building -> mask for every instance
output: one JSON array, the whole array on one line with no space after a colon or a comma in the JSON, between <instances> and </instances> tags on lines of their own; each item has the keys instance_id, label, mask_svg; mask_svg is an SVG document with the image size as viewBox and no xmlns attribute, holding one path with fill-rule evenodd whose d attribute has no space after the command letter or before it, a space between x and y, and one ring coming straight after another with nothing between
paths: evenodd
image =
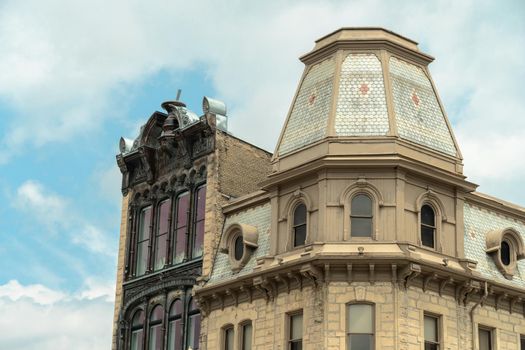
<instances>
[{"instance_id":1,"label":"building","mask_svg":"<svg viewBox=\"0 0 525 350\"><path fill-rule=\"evenodd\" d=\"M188 112L175 101L166 114L154 114L131 149L124 145L118 158L123 174L124 203L117 289L115 341L119 349L134 349L134 338L143 337L142 349L156 349L151 342L163 339L158 348L177 349L189 347L212 350L287 349L419 349L489 349L508 350L525 349L525 209L475 191L477 186L465 179L461 153L427 67L434 58L420 51L416 42L381 28L343 28L317 40L313 50L300 58L306 66L273 156L220 130L217 120L223 121L224 109L215 101L204 110L204 115L186 126L179 116ZM163 196L155 193L199 176L207 183L204 211L203 256L180 263L168 259L160 270L155 270L155 250L160 224L149 225L150 260L144 276L137 276L137 267L143 212L161 206ZM197 208L189 216L188 241L195 240L200 215ZM191 143L208 138L206 156L193 156ZM175 320L181 320L182 343L173 343L172 330ZM177 236L177 210L173 208L167 236ZM179 298L186 304L177 317L169 310ZM198 313L201 318L199 344L191 316ZM225 155L228 142L245 151ZM162 162L165 152L173 157ZM156 200L140 203L153 195ZM163 313L155 313L156 307L162 307Z\"/></svg>"}]
</instances>

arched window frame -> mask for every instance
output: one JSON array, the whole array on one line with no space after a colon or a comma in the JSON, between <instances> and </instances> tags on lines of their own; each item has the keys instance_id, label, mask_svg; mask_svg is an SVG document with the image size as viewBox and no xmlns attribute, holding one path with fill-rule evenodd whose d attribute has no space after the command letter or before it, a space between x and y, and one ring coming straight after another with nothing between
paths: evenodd
<instances>
[{"instance_id":1,"label":"arched window frame","mask_svg":"<svg viewBox=\"0 0 525 350\"><path fill-rule=\"evenodd\" d=\"M258 246L258 232L257 227L241 223L233 223L226 228L226 230L220 244L220 252L230 255L229 256L230 265L233 272L238 272L248 263L254 251ZM243 253L240 259L235 259L235 243L239 236L242 240L243 244Z\"/></svg>"},{"instance_id":2,"label":"arched window frame","mask_svg":"<svg viewBox=\"0 0 525 350\"><path fill-rule=\"evenodd\" d=\"M171 302L168 315L167 328L168 332L167 341L168 342L166 347L168 350L173 349L184 349L184 325L183 321L184 317L184 304L183 300L179 297L177 297ZM179 337L180 335L179 344L179 348L176 344L172 349L170 346L173 341L176 334L171 334L171 324L176 322L179 321L181 326ZM177 302L179 302L181 307L180 313L176 314L172 314L172 310L174 309Z\"/></svg>"},{"instance_id":3,"label":"arched window frame","mask_svg":"<svg viewBox=\"0 0 525 350\"><path fill-rule=\"evenodd\" d=\"M384 205L382 194L375 186L363 179L359 179L354 183L349 186L341 193L340 200L340 204L343 208L343 240L348 241L350 240L355 241L362 241L377 240L378 230L378 225L380 213L380 208ZM351 234L351 207L352 199L359 194L367 195L372 200L372 233L371 237L353 237Z\"/></svg>"},{"instance_id":4,"label":"arched window frame","mask_svg":"<svg viewBox=\"0 0 525 350\"><path fill-rule=\"evenodd\" d=\"M254 332L252 320L246 319L240 322L239 323L237 328L238 348L241 350L250 350L253 348ZM251 328L251 340L250 344L248 348L244 347L244 339L245 335L244 331L246 326L250 326Z\"/></svg>"},{"instance_id":5,"label":"arched window frame","mask_svg":"<svg viewBox=\"0 0 525 350\"><path fill-rule=\"evenodd\" d=\"M302 248L308 245L312 242L311 231L311 214L313 211L313 207L312 202L308 194L301 190L298 190L293 193L291 197L286 204L283 211L284 215L282 215L279 221L287 221L287 228L286 232L287 236L285 251L286 249L287 251L299 248ZM294 246L294 215L296 208L301 204L305 205L306 209L306 234L305 241L304 245Z\"/></svg>"},{"instance_id":6,"label":"arched window frame","mask_svg":"<svg viewBox=\"0 0 525 350\"><path fill-rule=\"evenodd\" d=\"M170 229L170 233L172 236L170 243L171 247L171 258L170 256L171 265L177 265L186 262L189 257L189 248L188 250L190 236L191 220L190 216L191 208L191 198L192 194L189 188L183 188L175 193L172 199L172 224ZM182 244L184 255L180 261L177 261L177 250L181 244L178 238L178 231L183 227L183 233L185 240ZM185 213L179 213L180 203L180 198L187 195L187 209ZM180 227L178 226L179 214L184 215L186 220L186 225Z\"/></svg>"},{"instance_id":7,"label":"arched window frame","mask_svg":"<svg viewBox=\"0 0 525 350\"><path fill-rule=\"evenodd\" d=\"M378 327L377 322L377 314L376 316L377 311L376 304L373 302L365 300L353 300L353 301L346 303L345 312L345 338L346 348L350 347L348 343L350 336L349 338L350 333L348 328L350 320L350 307L353 305L366 305L371 306L372 310L372 318L371 322L372 330L372 340L371 349L375 349L376 339L376 335Z\"/></svg>"},{"instance_id":8,"label":"arched window frame","mask_svg":"<svg viewBox=\"0 0 525 350\"><path fill-rule=\"evenodd\" d=\"M154 215L155 215L154 210L155 206L150 202L146 204L141 206L137 210L135 215L136 219L134 223L135 225L135 230L133 246L134 247L133 270L133 276L138 277L146 274L150 272L151 266L150 262L151 258L151 250L152 240L154 239L153 235ZM139 274L138 267L139 269L139 244L142 244L147 241L146 248L146 262L145 271ZM149 225L147 225L146 230L145 237L149 237L147 239L143 239L139 241L140 230L142 223L141 217L144 210L149 209Z\"/></svg>"},{"instance_id":9,"label":"arched window frame","mask_svg":"<svg viewBox=\"0 0 525 350\"><path fill-rule=\"evenodd\" d=\"M229 331L233 332L231 342L232 340L231 349L235 349L235 328L233 324L229 323L221 327L220 332L220 350L228 350L227 343L226 345L227 337L227 332Z\"/></svg>"},{"instance_id":10,"label":"arched window frame","mask_svg":"<svg viewBox=\"0 0 525 350\"><path fill-rule=\"evenodd\" d=\"M442 222L446 220L445 212L445 208L443 204L436 194L432 191L427 191L419 196L416 201L417 223L417 233L418 231L417 242L418 246L427 249L442 252ZM421 208L426 205L432 208L434 212L435 228L435 232L434 237L435 247L433 248L427 246L423 246L421 236L422 235L421 228L422 224L421 217Z\"/></svg>"},{"instance_id":11,"label":"arched window frame","mask_svg":"<svg viewBox=\"0 0 525 350\"><path fill-rule=\"evenodd\" d=\"M160 334L157 340L160 342L160 348L164 349L164 329L165 329L164 325L165 311L163 305L159 304L155 304L151 309L149 313L148 321L147 344L147 350L155 350L159 346L151 347L151 342L153 338L153 327L160 327ZM160 319L156 320L152 320L154 314L157 310L157 308L159 309L161 314Z\"/></svg>"},{"instance_id":12,"label":"arched window frame","mask_svg":"<svg viewBox=\"0 0 525 350\"><path fill-rule=\"evenodd\" d=\"M145 344L146 336L145 326L146 326L145 310L142 308L137 308L130 313L129 324L129 329L128 342L127 342L129 349L133 349L132 345L133 337L134 332L139 331L143 332L142 333L142 338L140 344L138 344L137 349L143 349ZM139 312L142 313L142 324L140 325L135 326L133 325L133 321Z\"/></svg>"},{"instance_id":13,"label":"arched window frame","mask_svg":"<svg viewBox=\"0 0 525 350\"><path fill-rule=\"evenodd\" d=\"M486 235L486 252L491 255L496 266L506 279L512 279L518 266L518 261L525 258L525 245L519 232L515 229L511 227L508 227L503 229L489 231ZM501 244L506 241L509 245L510 251L510 263L506 266L501 259Z\"/></svg>"},{"instance_id":14,"label":"arched window frame","mask_svg":"<svg viewBox=\"0 0 525 350\"><path fill-rule=\"evenodd\" d=\"M194 309L192 309L192 305L194 302L194 298L190 297L187 300L186 310L187 310L185 326L185 330L186 348L192 346L192 350L199 350L199 341L200 341L199 337L200 331L198 333L196 341L197 341L197 347L194 347L190 342L190 335L191 329L190 325L191 323L190 321L192 317L198 315L199 331L201 327L202 318L201 317L201 313L196 303Z\"/></svg>"},{"instance_id":15,"label":"arched window frame","mask_svg":"<svg viewBox=\"0 0 525 350\"><path fill-rule=\"evenodd\" d=\"M154 230L154 234L152 238L152 271L158 271L164 268L168 265L169 261L169 251L170 239L171 225L173 214L173 197L162 197L156 204ZM160 236L161 210L161 205L166 202L168 202L167 232L165 233L166 237L165 248L161 254L164 254L164 265L157 269L156 260L158 252L158 241Z\"/></svg>"},{"instance_id":16,"label":"arched window frame","mask_svg":"<svg viewBox=\"0 0 525 350\"><path fill-rule=\"evenodd\" d=\"M189 257L189 259L195 259L202 258L204 249L205 227L206 196L207 191L207 187L205 182L196 184L193 191L191 191L191 204L190 208L191 216L190 221L191 229L191 233L189 239L189 249L187 254ZM204 211L202 214L202 218L199 219L198 208L198 194L200 190L204 190ZM198 230L198 226L202 221L202 248L200 254L196 252L196 242Z\"/></svg>"}]
</instances>

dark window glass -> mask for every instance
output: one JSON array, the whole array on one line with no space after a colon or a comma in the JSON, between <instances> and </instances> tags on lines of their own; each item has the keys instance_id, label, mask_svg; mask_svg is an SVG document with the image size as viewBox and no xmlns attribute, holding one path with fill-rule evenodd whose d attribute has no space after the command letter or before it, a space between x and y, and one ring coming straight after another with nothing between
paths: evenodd
<instances>
[{"instance_id":1,"label":"dark window glass","mask_svg":"<svg viewBox=\"0 0 525 350\"><path fill-rule=\"evenodd\" d=\"M193 246L192 257L194 258L202 256L203 251L204 229L205 210L206 198L206 187L202 186L197 189L195 201L195 233L193 242Z\"/></svg>"},{"instance_id":2,"label":"dark window glass","mask_svg":"<svg viewBox=\"0 0 525 350\"><path fill-rule=\"evenodd\" d=\"M170 200L164 200L159 204L158 209L158 221L156 238L155 249L155 270L161 269L165 266L166 262L166 246L168 234L169 227L169 222L171 202Z\"/></svg>"},{"instance_id":3,"label":"dark window glass","mask_svg":"<svg viewBox=\"0 0 525 350\"><path fill-rule=\"evenodd\" d=\"M182 319L183 305L181 299L176 299L172 304L170 311L169 317L168 338L168 350L182 350L183 346L182 341Z\"/></svg>"},{"instance_id":4,"label":"dark window glass","mask_svg":"<svg viewBox=\"0 0 525 350\"><path fill-rule=\"evenodd\" d=\"M200 313L193 299L190 303L188 314L188 321L187 332L188 346L191 346L193 350L199 349L199 339L201 324L201 320Z\"/></svg>"},{"instance_id":5,"label":"dark window glass","mask_svg":"<svg viewBox=\"0 0 525 350\"><path fill-rule=\"evenodd\" d=\"M374 345L374 326L373 324L374 320L373 313L374 309L372 305L368 304L353 304L348 305L347 320L347 350L372 350Z\"/></svg>"},{"instance_id":6,"label":"dark window glass","mask_svg":"<svg viewBox=\"0 0 525 350\"><path fill-rule=\"evenodd\" d=\"M164 311L163 306L157 305L153 310L150 316L149 328L149 332L148 339L149 337L148 348L150 350L163 350L162 323Z\"/></svg>"},{"instance_id":7,"label":"dark window glass","mask_svg":"<svg viewBox=\"0 0 525 350\"><path fill-rule=\"evenodd\" d=\"M134 313L132 320L131 330L130 349L133 350L137 350L142 349L143 345L143 333L144 317L144 313L140 310Z\"/></svg>"},{"instance_id":8,"label":"dark window glass","mask_svg":"<svg viewBox=\"0 0 525 350\"><path fill-rule=\"evenodd\" d=\"M303 313L299 314L289 315L289 335L288 348L291 350L302 350L303 326Z\"/></svg>"},{"instance_id":9,"label":"dark window glass","mask_svg":"<svg viewBox=\"0 0 525 350\"><path fill-rule=\"evenodd\" d=\"M251 347L252 341L252 326L251 321L250 323L246 323L242 325L242 329L241 350L250 350L253 348Z\"/></svg>"},{"instance_id":10,"label":"dark window glass","mask_svg":"<svg viewBox=\"0 0 525 350\"><path fill-rule=\"evenodd\" d=\"M479 348L479 350L492 350L492 335L490 330L478 328Z\"/></svg>"},{"instance_id":11,"label":"dark window glass","mask_svg":"<svg viewBox=\"0 0 525 350\"><path fill-rule=\"evenodd\" d=\"M510 265L511 261L511 251L509 243L505 241L502 241L501 243L500 254L502 263L507 266Z\"/></svg>"},{"instance_id":12,"label":"dark window glass","mask_svg":"<svg viewBox=\"0 0 525 350\"><path fill-rule=\"evenodd\" d=\"M136 275L138 276L143 275L146 271L148 267L148 248L150 236L151 212L151 206L140 210L137 241L136 269Z\"/></svg>"},{"instance_id":13,"label":"dark window glass","mask_svg":"<svg viewBox=\"0 0 525 350\"><path fill-rule=\"evenodd\" d=\"M184 261L186 257L187 241L188 218L189 202L189 192L181 193L177 198L177 202L175 226L175 247L174 251L175 253L173 261L175 264L180 263Z\"/></svg>"},{"instance_id":14,"label":"dark window glass","mask_svg":"<svg viewBox=\"0 0 525 350\"><path fill-rule=\"evenodd\" d=\"M433 316L425 315L424 318L424 332L425 346L425 350L439 350L439 319Z\"/></svg>"},{"instance_id":15,"label":"dark window glass","mask_svg":"<svg viewBox=\"0 0 525 350\"><path fill-rule=\"evenodd\" d=\"M234 331L233 327L228 327L223 330L224 334L224 339L223 350L233 350L234 342Z\"/></svg>"},{"instance_id":16,"label":"dark window glass","mask_svg":"<svg viewBox=\"0 0 525 350\"><path fill-rule=\"evenodd\" d=\"M295 247L300 246L305 244L306 236L306 212L307 212L305 204L300 204L294 209L293 224L293 246Z\"/></svg>"},{"instance_id":17,"label":"dark window glass","mask_svg":"<svg viewBox=\"0 0 525 350\"><path fill-rule=\"evenodd\" d=\"M520 341L520 350L525 350L525 336L523 335L522 334Z\"/></svg>"},{"instance_id":18,"label":"dark window glass","mask_svg":"<svg viewBox=\"0 0 525 350\"><path fill-rule=\"evenodd\" d=\"M244 253L244 245L243 238L242 236L238 236L235 240L234 248L235 252L234 256L237 261L241 260L242 257Z\"/></svg>"},{"instance_id":19,"label":"dark window glass","mask_svg":"<svg viewBox=\"0 0 525 350\"><path fill-rule=\"evenodd\" d=\"M423 205L421 208L421 241L422 245L431 248L435 248L435 217L434 210L428 205Z\"/></svg>"},{"instance_id":20,"label":"dark window glass","mask_svg":"<svg viewBox=\"0 0 525 350\"><path fill-rule=\"evenodd\" d=\"M351 205L351 236L356 237L372 237L372 218L373 220L372 202L369 196L363 194L359 194L352 198Z\"/></svg>"}]
</instances>

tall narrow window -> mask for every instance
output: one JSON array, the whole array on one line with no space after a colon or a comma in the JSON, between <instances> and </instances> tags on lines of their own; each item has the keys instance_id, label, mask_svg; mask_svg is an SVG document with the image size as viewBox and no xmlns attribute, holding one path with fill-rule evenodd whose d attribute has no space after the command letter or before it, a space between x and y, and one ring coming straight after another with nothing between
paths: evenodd
<instances>
[{"instance_id":1,"label":"tall narrow window","mask_svg":"<svg viewBox=\"0 0 525 350\"><path fill-rule=\"evenodd\" d=\"M289 329L288 346L288 350L302 350L303 326L303 313L293 314L289 315Z\"/></svg>"},{"instance_id":2,"label":"tall narrow window","mask_svg":"<svg viewBox=\"0 0 525 350\"><path fill-rule=\"evenodd\" d=\"M151 207L146 207L140 211L138 228L137 245L136 268L136 275L138 276L143 275L146 271L148 267L148 248L150 237L151 211Z\"/></svg>"},{"instance_id":3,"label":"tall narrow window","mask_svg":"<svg viewBox=\"0 0 525 350\"><path fill-rule=\"evenodd\" d=\"M525 350L525 335L521 335L520 338L520 350Z\"/></svg>"},{"instance_id":4,"label":"tall narrow window","mask_svg":"<svg viewBox=\"0 0 525 350\"><path fill-rule=\"evenodd\" d=\"M196 258L202 256L203 251L204 229L205 210L206 198L206 186L202 186L197 189L195 197L195 223L193 245L192 258Z\"/></svg>"},{"instance_id":5,"label":"tall narrow window","mask_svg":"<svg viewBox=\"0 0 525 350\"><path fill-rule=\"evenodd\" d=\"M183 342L182 321L183 305L181 299L176 299L172 304L170 309L168 323L169 321L168 332L168 350L182 350L183 348L182 340Z\"/></svg>"},{"instance_id":6,"label":"tall narrow window","mask_svg":"<svg viewBox=\"0 0 525 350\"><path fill-rule=\"evenodd\" d=\"M352 198L351 205L351 213L350 228L352 237L372 237L373 217L372 202L369 196L364 194L358 194Z\"/></svg>"},{"instance_id":7,"label":"tall narrow window","mask_svg":"<svg viewBox=\"0 0 525 350\"><path fill-rule=\"evenodd\" d=\"M228 326L224 328L223 329L223 345L222 350L233 350L234 348L234 330L233 326Z\"/></svg>"},{"instance_id":8,"label":"tall narrow window","mask_svg":"<svg viewBox=\"0 0 525 350\"><path fill-rule=\"evenodd\" d=\"M439 350L440 346L439 338L440 340L439 327L439 318L434 316L428 315L424 315L424 332L425 346L425 350Z\"/></svg>"},{"instance_id":9,"label":"tall narrow window","mask_svg":"<svg viewBox=\"0 0 525 350\"><path fill-rule=\"evenodd\" d=\"M373 305L367 304L348 304L347 321L347 350L372 350L374 347L374 309Z\"/></svg>"},{"instance_id":10,"label":"tall narrow window","mask_svg":"<svg viewBox=\"0 0 525 350\"><path fill-rule=\"evenodd\" d=\"M431 206L427 205L423 205L421 208L421 241L422 245L431 248L435 248L435 229L436 231L435 222L435 215L434 211Z\"/></svg>"},{"instance_id":11,"label":"tall narrow window","mask_svg":"<svg viewBox=\"0 0 525 350\"><path fill-rule=\"evenodd\" d=\"M252 348L252 323L250 322L246 322L242 324L241 329L241 337L240 342L241 346L241 350L251 350Z\"/></svg>"},{"instance_id":12,"label":"tall narrow window","mask_svg":"<svg viewBox=\"0 0 525 350\"><path fill-rule=\"evenodd\" d=\"M155 262L154 266L156 270L162 269L166 263L166 244L168 235L171 200L168 199L161 202L158 207L158 220L156 237L155 244Z\"/></svg>"},{"instance_id":13,"label":"tall narrow window","mask_svg":"<svg viewBox=\"0 0 525 350\"><path fill-rule=\"evenodd\" d=\"M293 246L296 247L304 245L306 240L307 223L306 222L306 214L307 212L305 204L300 204L294 209L293 220Z\"/></svg>"},{"instance_id":14,"label":"tall narrow window","mask_svg":"<svg viewBox=\"0 0 525 350\"><path fill-rule=\"evenodd\" d=\"M163 348L162 324L163 320L164 310L162 306L158 305L154 307L154 308L150 316L149 326L149 330L148 339L149 337L148 348L150 350L162 350Z\"/></svg>"},{"instance_id":15,"label":"tall narrow window","mask_svg":"<svg viewBox=\"0 0 525 350\"><path fill-rule=\"evenodd\" d=\"M174 228L175 235L175 239L174 243L175 245L173 263L177 264L182 262L186 259L187 243L188 216L189 206L189 192L181 193L177 198L176 203L177 208L176 209L175 230Z\"/></svg>"},{"instance_id":16,"label":"tall narrow window","mask_svg":"<svg viewBox=\"0 0 525 350\"><path fill-rule=\"evenodd\" d=\"M137 310L132 318L131 327L130 350L138 350L143 348L143 334L144 318L144 314L142 310Z\"/></svg>"},{"instance_id":17,"label":"tall narrow window","mask_svg":"<svg viewBox=\"0 0 525 350\"><path fill-rule=\"evenodd\" d=\"M189 305L188 315L187 336L187 345L192 347L193 350L199 350L199 337L201 324L201 320L200 313L193 299L192 299Z\"/></svg>"},{"instance_id":18,"label":"tall narrow window","mask_svg":"<svg viewBox=\"0 0 525 350\"><path fill-rule=\"evenodd\" d=\"M479 328L478 331L479 346L479 350L492 350L492 331L489 329L483 328Z\"/></svg>"}]
</instances>

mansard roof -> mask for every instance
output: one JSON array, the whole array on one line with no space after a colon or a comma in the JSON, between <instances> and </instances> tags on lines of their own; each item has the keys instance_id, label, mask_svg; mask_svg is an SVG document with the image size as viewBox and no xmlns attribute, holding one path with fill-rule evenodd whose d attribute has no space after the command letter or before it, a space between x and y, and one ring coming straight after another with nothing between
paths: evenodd
<instances>
[{"instance_id":1,"label":"mansard roof","mask_svg":"<svg viewBox=\"0 0 525 350\"><path fill-rule=\"evenodd\" d=\"M313 50L301 58L306 66L276 148L275 157L281 157L302 150L325 139L342 138L391 138L405 140L412 144L448 157L461 159L461 155L445 113L427 68L433 58L419 51L417 43L392 32L379 28L343 28L318 40Z\"/></svg>"}]
</instances>

